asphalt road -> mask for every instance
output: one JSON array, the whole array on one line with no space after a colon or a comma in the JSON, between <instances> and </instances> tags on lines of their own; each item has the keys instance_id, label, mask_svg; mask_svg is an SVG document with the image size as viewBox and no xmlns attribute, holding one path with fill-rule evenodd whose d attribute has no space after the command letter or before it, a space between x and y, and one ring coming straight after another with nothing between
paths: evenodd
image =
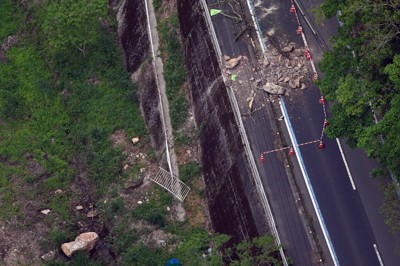
<instances>
[{"instance_id":1,"label":"asphalt road","mask_svg":"<svg viewBox=\"0 0 400 266\"><path fill-rule=\"evenodd\" d=\"M384 225L383 219L378 210L382 197L378 191L378 184L369 178L369 171L375 166L374 162L367 160L361 151L351 151L345 146L345 150L350 162L350 169L353 174L357 190L353 190L336 141L324 138L326 149L320 151L315 146L305 146L300 148L304 162L312 184L336 252L340 265L380 265L373 245L377 242L385 265L397 265L399 256L395 254L393 237L388 232ZM306 92L295 92L289 97L285 99L292 125L296 136L299 143L305 142L319 138L323 117L320 105L318 101L320 94L317 87L310 83ZM282 41L294 41L299 46L304 46L300 37L295 34L297 23L294 15L289 12L291 1L263 1L258 8L258 12L273 11L264 16L260 23L263 31L270 32ZM319 27L312 21L310 14L306 14L318 36L315 36L307 26L303 17L301 20L313 58L318 61L321 57L324 50L329 49L330 45L328 39L334 30L334 19ZM302 1L305 13L314 1Z\"/></svg>"},{"instance_id":2,"label":"asphalt road","mask_svg":"<svg viewBox=\"0 0 400 266\"><path fill-rule=\"evenodd\" d=\"M382 214L379 210L382 205L384 200L383 195L380 191L380 187L391 182L390 176L379 178L373 178L370 174L373 168L377 167L377 162L369 159L363 151L359 149L351 149L345 144L343 144L343 149L347 159L357 190L362 202L370 224L372 228L383 261L385 265L399 265L400 255L398 251L400 240L400 236L390 233L388 228L385 224L385 220ZM331 48L330 37L335 34L338 27L338 23L335 17L317 24L314 19L314 15L310 11L322 4L323 0L300 0L299 3L308 20L316 33L317 39L322 39L329 49ZM340 142L345 143L343 140ZM303 18L303 23L305 22Z\"/></svg>"},{"instance_id":3,"label":"asphalt road","mask_svg":"<svg viewBox=\"0 0 400 266\"><path fill-rule=\"evenodd\" d=\"M335 250L340 265L379 265L373 244L377 243L382 255L385 265L396 265L398 258L394 253L393 239L384 227L382 218L378 211L382 198L377 189L379 184L370 179L364 180L376 163L368 160L361 151L351 151L344 145L345 150L357 189L353 190L336 141L324 138L325 149L319 150L316 144L299 147ZM302 211L296 202L296 193L293 189L293 183L287 175L286 162L282 154L272 154L267 157L268 164L259 165L263 183L267 192L286 252L294 261L296 265L316 265L316 258ZM320 96L319 90L309 81L307 91L296 91L284 98L298 143L319 139L323 120L323 112L318 100ZM291 1L268 0L270 1L255 1L257 12L263 32L272 35L283 45L293 40L297 47L304 47L301 37L296 34L297 23L294 15L289 12ZM250 117L242 117L257 160L260 152L275 146L277 138L276 117L267 109L259 105L254 108L262 108ZM223 54L231 56L246 55L255 61L248 43L234 40L238 32L238 25L234 26L233 20L222 16L212 18ZM301 20L313 58L317 61L321 59L323 52L332 47L327 38L335 31L328 25L317 26L306 13L317 36L306 26L304 18ZM251 77L258 78L256 74L246 70L243 86L249 85ZM217 1L211 0L207 3L214 8L229 10L226 6L220 5ZM314 1L304 0L305 13ZM326 256L329 256L325 244L321 244ZM269 105L268 100L264 97L260 102ZM306 193L305 185L300 183L303 193ZM326 24L334 24L336 20L332 19ZM319 240L323 241L323 236L319 233ZM301 182L301 178L296 177L297 182ZM316 227L317 234L321 229ZM310 203L309 197L306 201Z\"/></svg>"},{"instance_id":4,"label":"asphalt road","mask_svg":"<svg viewBox=\"0 0 400 266\"><path fill-rule=\"evenodd\" d=\"M304 215L296 202L295 196L287 172L287 168L284 157L280 154L272 154L267 157L268 164L258 164L259 169L263 184L268 198L272 205L272 211L278 225L278 231L281 239L284 244L285 251L288 255L295 263L294 265L315 265L318 258L314 252L307 227L304 223ZM262 105L269 105L265 94L263 94L256 104L255 109L261 108L260 111L254 113L251 117L243 115L243 119L248 136L254 152L256 161L259 162L259 154L263 151L275 146L278 131L275 116L269 108ZM240 38L236 43L234 40L240 30L238 28L241 24L236 25L232 19L222 16L217 16L212 18L213 23L221 49L223 54L232 57L236 57L240 55L244 55L250 58L249 64L257 63L248 39L246 44ZM244 67L239 77L243 83L235 89L238 90L249 88L252 82L251 78L257 79L262 77L252 70L252 65ZM232 14L227 5L220 4L216 1L208 1L208 5L218 9L226 10L226 13Z\"/></svg>"}]
</instances>

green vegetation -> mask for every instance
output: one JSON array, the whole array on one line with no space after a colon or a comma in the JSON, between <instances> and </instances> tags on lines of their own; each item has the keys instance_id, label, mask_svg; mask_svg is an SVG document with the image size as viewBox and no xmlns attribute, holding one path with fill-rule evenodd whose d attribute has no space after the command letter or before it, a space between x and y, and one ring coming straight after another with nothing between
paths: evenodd
<instances>
[{"instance_id":1,"label":"green vegetation","mask_svg":"<svg viewBox=\"0 0 400 266\"><path fill-rule=\"evenodd\" d=\"M370 157L378 159L384 167L388 167L396 177L400 177L400 134L399 136L400 122L395 118L400 116L400 57L399 52L400 6L398 2L389 4L385 1L366 2L359 0L355 1L339 0L327 0L321 7L327 17L332 16L341 9L340 19L345 25L339 29L339 35L333 38L334 47L333 51L326 53L320 66L325 75L318 85L329 100L333 102L331 126L326 133L333 137L346 137L352 145L365 149ZM375 124L372 110L376 113L379 122Z\"/></svg>"},{"instance_id":2,"label":"green vegetation","mask_svg":"<svg viewBox=\"0 0 400 266\"><path fill-rule=\"evenodd\" d=\"M37 193L67 188L78 168L89 168L89 174L99 189L122 175L121 164L123 151L112 148L107 136L117 129L123 129L129 134L143 135L146 131L137 105L131 100L136 88L130 81L123 67L114 36L109 34L109 30L115 31L114 22L105 16L108 11L105 2L97 0L87 5L87 1L76 1L72 4L65 2L52 2L48 5L33 5L29 7L33 13L24 18L36 31L31 33L29 29L17 28L8 14L17 13L16 18L23 17L25 9L15 10L10 1L2 1L1 12L5 13L0 24L5 25L1 34L3 40L10 34L25 34L18 44L7 51L7 64L0 64L0 96L0 119L3 124L0 128L1 141L0 156L4 165L0 168L1 184L0 189L8 192L1 194L2 217L15 210L4 211L5 206L15 206L11 188L14 183L24 179L30 185L38 185L39 189ZM69 205L54 195L49 204L56 208L58 204ZM39 174L28 166L33 163L44 169ZM67 214L58 213L63 220ZM77 9L81 11L84 5L86 12L76 12ZM53 33L49 28L61 30ZM81 32L90 32L89 36ZM72 14L77 19L71 19ZM41 176L48 176L44 180Z\"/></svg>"},{"instance_id":3,"label":"green vegetation","mask_svg":"<svg viewBox=\"0 0 400 266\"><path fill-rule=\"evenodd\" d=\"M177 256L184 265L222 265L221 258L216 251L229 239L223 236L212 236L204 229L205 217L196 214L196 223L174 221L170 208L173 204L171 195L155 186L128 192L132 176L135 182L141 178L141 168L149 166L138 160L124 171L127 155L123 145L114 148L110 137L118 131L124 132L124 137L141 136L141 143L135 147L142 152L148 147L146 136L147 132L140 114L136 94L137 87L132 83L124 69L117 43L115 15L107 8L107 2L102 0L50 1L26 1L18 6L11 0L0 1L0 42L4 41L10 35L18 36L18 42L7 51L7 64L0 63L0 222L10 220L17 231L29 228L32 239L40 239L40 254L59 248L62 243L73 240L81 230L98 230L105 244L117 257L116 264L121 265L163 265L168 258ZM162 42L162 53L165 60L165 72L173 126L176 131L187 119L188 105L184 90L185 74L182 49L179 40L179 25L177 14L173 15L159 23ZM44 265L109 265L109 261L98 253L94 257L84 252L77 252L71 259L65 262L56 258ZM201 167L194 162L188 162L180 167L180 173L183 179L194 184L200 181ZM194 143L190 132L182 132L179 138L182 146ZM194 186L191 205L201 210L202 202ZM165 246L157 244L157 238L151 239L153 232L165 234ZM98 213L94 219L86 219L88 209L95 209ZM209 246L215 248L210 256L202 256ZM41 214L40 210L49 208L52 212L46 216ZM152 162L156 160L154 151L147 151ZM40 228L48 228L47 232L35 232L36 224ZM156 8L160 10L163 0L155 1ZM84 209L78 212L75 207L82 204ZM144 202L138 205L138 199Z\"/></svg>"},{"instance_id":4,"label":"green vegetation","mask_svg":"<svg viewBox=\"0 0 400 266\"><path fill-rule=\"evenodd\" d=\"M197 163L192 161L190 162L189 162L180 166L179 173L180 178L183 182L187 182L191 180L190 179L201 175L201 166Z\"/></svg>"},{"instance_id":5,"label":"green vegetation","mask_svg":"<svg viewBox=\"0 0 400 266\"><path fill-rule=\"evenodd\" d=\"M331 137L346 137L350 146L363 148L371 158L377 159L381 163L381 168L374 171L374 176L387 174L387 168L400 181L400 119L400 56L400 34L400 3L395 1L327 0L321 7L326 17L332 17L340 10L339 20L343 22L343 26L339 30L338 35L333 38L333 50L325 54L320 66L325 75L318 83L322 91L332 103L331 109L332 117L326 133ZM392 230L399 232L398 221L392 217L399 217L399 208L393 203L396 196L394 188L385 190L386 202L382 208L388 223ZM378 122L373 121L375 112Z\"/></svg>"},{"instance_id":6,"label":"green vegetation","mask_svg":"<svg viewBox=\"0 0 400 266\"><path fill-rule=\"evenodd\" d=\"M161 194L157 200L152 201L149 203L144 203L135 208L132 212L132 216L136 218L142 219L156 226L161 227L165 227L167 219L166 218L167 211L166 207L172 203L172 196L165 194Z\"/></svg>"},{"instance_id":7,"label":"green vegetation","mask_svg":"<svg viewBox=\"0 0 400 266\"><path fill-rule=\"evenodd\" d=\"M248 241L243 241L235 245L231 248L227 249L224 255L224 259L228 261L229 265L240 266L263 265L282 265L282 262L277 258L277 254L279 251L279 247L277 247L272 236L262 236L260 237L256 237Z\"/></svg>"},{"instance_id":8,"label":"green vegetation","mask_svg":"<svg viewBox=\"0 0 400 266\"><path fill-rule=\"evenodd\" d=\"M158 31L160 35L160 48L163 55L164 67L164 76L166 83L166 93L168 98L171 120L173 129L176 130L186 121L188 113L188 104L183 87L186 76L186 70L184 65L183 52L180 42L179 23L178 16L174 12L171 16L158 22Z\"/></svg>"}]
</instances>

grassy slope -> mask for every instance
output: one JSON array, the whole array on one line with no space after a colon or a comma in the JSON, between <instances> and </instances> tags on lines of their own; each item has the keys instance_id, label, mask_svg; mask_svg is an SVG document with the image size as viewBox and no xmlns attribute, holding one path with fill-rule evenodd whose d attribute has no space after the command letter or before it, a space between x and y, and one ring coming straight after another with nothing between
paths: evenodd
<instances>
[{"instance_id":1,"label":"grassy slope","mask_svg":"<svg viewBox=\"0 0 400 266\"><path fill-rule=\"evenodd\" d=\"M50 229L43 237L41 245L42 253L59 246L63 242L72 240L77 234L76 223L85 218L74 211L75 203L83 200L78 190L72 188L77 185L77 176L84 176L92 186L88 186L90 196L101 212L100 219L112 229L105 239L112 252L121 258L122 265L161 265L168 257L177 256L187 264L206 265L208 260L202 257L202 253L209 244L210 238L204 229L191 227L188 223L177 223L169 220L166 209L171 203L171 196L161 189L152 189L148 192L154 194L156 199L131 211L120 196L120 189L127 175L121 168L125 157L121 149L113 149L108 137L112 133L123 128L127 136L144 136L146 132L137 103L135 85L131 83L123 65L116 41L116 36L109 32L116 32L114 20L107 18L108 28L100 27L93 29L97 32L94 46L89 46L85 57L78 49L72 48L57 52L49 51L40 29L41 19L46 17L46 6L35 7L30 14L26 29L20 28L18 21L25 19L23 11L17 12L9 0L0 2L0 42L10 35L24 33L19 42L8 51L6 64L0 64L0 161L0 222L17 218L17 227L23 228L34 235L32 224L43 223ZM141 244L138 240L157 227L174 235L167 249ZM42 209L48 208L53 211L47 218L30 217L24 208L24 203L32 201ZM85 254L77 254L69 264L74 265L101 265L107 262L89 259ZM139 219L150 225L140 231L128 228ZM184 79L180 67L178 80L181 86ZM198 171L186 171L186 176L199 175ZM89 79L94 77L100 82L95 85L90 83ZM64 265L58 259L48 265ZM62 189L64 194L54 194L56 189ZM107 204L99 201L105 197L109 199ZM34 26L38 31L32 32Z\"/></svg>"}]
</instances>

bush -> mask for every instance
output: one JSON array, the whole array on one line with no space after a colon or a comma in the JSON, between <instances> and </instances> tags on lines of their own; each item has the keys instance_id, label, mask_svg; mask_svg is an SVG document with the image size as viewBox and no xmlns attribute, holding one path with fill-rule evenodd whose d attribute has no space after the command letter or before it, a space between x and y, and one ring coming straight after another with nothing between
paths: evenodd
<instances>
[{"instance_id":1,"label":"bush","mask_svg":"<svg viewBox=\"0 0 400 266\"><path fill-rule=\"evenodd\" d=\"M122 256L122 265L130 266L133 265L151 266L158 265L163 265L168 258L168 254L164 253L163 250L156 248L152 248L148 247L141 243L133 246L128 249Z\"/></svg>"},{"instance_id":2,"label":"bush","mask_svg":"<svg viewBox=\"0 0 400 266\"><path fill-rule=\"evenodd\" d=\"M172 196L163 191L157 189L155 194L159 197L158 198L154 198L149 201L151 202L145 202L132 210L132 217L145 220L150 223L159 227L163 227L167 225L167 221L166 216L167 212L166 207L172 203Z\"/></svg>"},{"instance_id":3,"label":"bush","mask_svg":"<svg viewBox=\"0 0 400 266\"><path fill-rule=\"evenodd\" d=\"M124 228L123 232L118 232L118 234L112 241L112 246L118 253L122 253L124 252L138 240L138 236L136 231L132 229L127 230Z\"/></svg>"},{"instance_id":4,"label":"bush","mask_svg":"<svg viewBox=\"0 0 400 266\"><path fill-rule=\"evenodd\" d=\"M132 212L132 217L142 219L150 223L159 227L164 227L166 224L165 213L166 215L165 207L163 208L157 204L152 202L153 203L144 203L135 208Z\"/></svg>"},{"instance_id":5,"label":"bush","mask_svg":"<svg viewBox=\"0 0 400 266\"><path fill-rule=\"evenodd\" d=\"M62 229L57 228L53 228L49 231L48 236L48 238L50 241L52 245L52 248L60 248L60 246L64 243L68 241L71 241L73 236L72 235L71 233L66 231Z\"/></svg>"},{"instance_id":6,"label":"bush","mask_svg":"<svg viewBox=\"0 0 400 266\"><path fill-rule=\"evenodd\" d=\"M189 181L192 178L200 175L201 173L201 166L199 166L196 162L192 161L187 163L179 166L179 176L182 181L185 182Z\"/></svg>"}]
</instances>

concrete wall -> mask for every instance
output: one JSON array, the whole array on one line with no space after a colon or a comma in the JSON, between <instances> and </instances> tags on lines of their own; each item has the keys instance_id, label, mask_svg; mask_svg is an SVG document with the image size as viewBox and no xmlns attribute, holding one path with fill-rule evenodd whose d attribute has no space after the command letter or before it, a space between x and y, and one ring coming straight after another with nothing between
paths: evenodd
<instances>
[{"instance_id":1,"label":"concrete wall","mask_svg":"<svg viewBox=\"0 0 400 266\"><path fill-rule=\"evenodd\" d=\"M134 82L139 86L138 95L141 109L145 122L150 134L149 135L153 147L155 147L157 154L161 154L164 148L165 138L163 133L160 113L159 108L159 97L152 65L150 60L151 56L150 51L150 42L148 32L147 19L144 0L139 1L135 0L111 0L109 3L112 8L117 11L118 31L120 41L120 45L124 54L124 58L127 71L131 74Z\"/></svg>"},{"instance_id":2,"label":"concrete wall","mask_svg":"<svg viewBox=\"0 0 400 266\"><path fill-rule=\"evenodd\" d=\"M235 240L247 239L267 232L267 222L252 180L246 157L222 77L215 52L212 44L199 0L178 0L178 10L185 55L185 62L188 72L190 91L196 123L201 129L200 137L201 153L201 158L206 186L207 200L213 228L217 232L233 236ZM163 139L160 118L158 110L158 99L152 67L148 64L139 68L149 55L149 43L144 5L144 1L131 0L119 1L115 0L109 3L119 10L119 34L123 51L124 49L127 70L131 73L141 71L137 76L140 89L140 100L145 121L150 131L153 144L157 147L162 144Z\"/></svg>"},{"instance_id":3,"label":"concrete wall","mask_svg":"<svg viewBox=\"0 0 400 266\"><path fill-rule=\"evenodd\" d=\"M200 141L202 154L201 158L206 186L209 210L213 227L216 232L232 235L238 240L256 236L266 232L266 222L260 202L253 183L242 143L221 74L216 54L213 47L203 13L200 0L178 0L178 10L185 55L185 63L188 70L190 89L196 123L201 128Z\"/></svg>"}]
</instances>

